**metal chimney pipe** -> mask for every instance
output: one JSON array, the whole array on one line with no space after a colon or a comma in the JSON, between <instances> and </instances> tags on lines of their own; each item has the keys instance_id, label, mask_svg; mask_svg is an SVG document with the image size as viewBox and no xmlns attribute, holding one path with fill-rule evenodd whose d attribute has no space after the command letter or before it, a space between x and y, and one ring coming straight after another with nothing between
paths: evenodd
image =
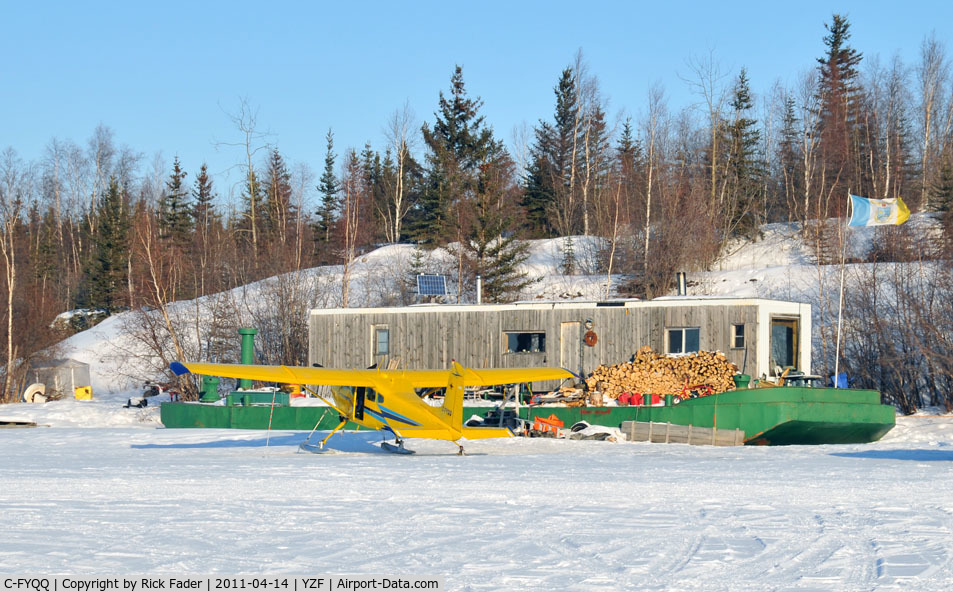
<instances>
[{"instance_id":1,"label":"metal chimney pipe","mask_svg":"<svg viewBox=\"0 0 953 592\"><path fill-rule=\"evenodd\" d=\"M687 296L687 289L686 272L676 272L677 292L676 292L678 296Z\"/></svg>"},{"instance_id":2,"label":"metal chimney pipe","mask_svg":"<svg viewBox=\"0 0 953 592\"><path fill-rule=\"evenodd\" d=\"M476 304L482 304L482 277L478 274L476 277Z\"/></svg>"}]
</instances>

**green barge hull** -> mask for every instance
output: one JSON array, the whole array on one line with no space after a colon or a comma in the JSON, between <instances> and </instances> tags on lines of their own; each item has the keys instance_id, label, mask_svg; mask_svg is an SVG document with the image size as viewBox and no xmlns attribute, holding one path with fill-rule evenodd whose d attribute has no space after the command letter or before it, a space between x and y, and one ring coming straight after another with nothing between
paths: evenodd
<instances>
[{"instance_id":1,"label":"green barge hull","mask_svg":"<svg viewBox=\"0 0 953 592\"><path fill-rule=\"evenodd\" d=\"M864 443L878 440L895 426L895 409L882 403L878 391L865 390L793 387L742 389L664 406L600 407L521 407L518 415L527 420L554 415L568 427L579 421L618 428L623 421L664 422L681 425L744 431L746 444L757 445L828 444ZM286 430L331 430L338 424L337 413L326 407L272 406L268 405L213 405L197 403L164 403L161 407L161 422L168 428L205 428L268 429ZM465 417L486 414L490 407L465 407ZM365 429L350 422L344 429Z\"/></svg>"}]
</instances>

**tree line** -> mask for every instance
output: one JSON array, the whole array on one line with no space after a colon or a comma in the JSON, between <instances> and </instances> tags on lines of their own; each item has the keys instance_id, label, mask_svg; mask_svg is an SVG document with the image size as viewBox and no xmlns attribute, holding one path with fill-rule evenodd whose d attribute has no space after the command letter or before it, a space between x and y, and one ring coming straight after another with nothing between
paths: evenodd
<instances>
[{"instance_id":1,"label":"tree line","mask_svg":"<svg viewBox=\"0 0 953 592\"><path fill-rule=\"evenodd\" d=\"M698 103L674 110L660 85L650 87L638 116L607 113L607 99L581 53L554 78L554 111L508 147L482 114L483 102L466 87L462 67L456 67L430 121L418 126L409 108L398 109L387 123L386 145L338 150L328 130L324 162L295 166L257 130L255 112L245 101L231 118L241 137L241 203L226 208L206 164L189 172L176 157L170 168L158 158L150 164L136 149L117 146L112 130L100 125L85 145L51 139L41 159L26 163L11 146L0 154L0 252L3 264L4 401L15 398L31 357L70 332L86 327L90 314L54 322L58 314L71 309L165 311L169 302L213 294L281 273L330 264L343 266L342 305L349 306L348 273L356 257L382 243L413 242L425 249L446 247L455 255L457 294L472 295L475 275L483 278L483 300L496 303L514 298L527 283L518 266L527 257L525 239L563 237L564 273L578 273L572 237L602 236L601 272L620 281L606 295L652 297L671 290L674 271L707 269L735 238L754 237L764 222L799 221L819 263L834 262L843 244L839 225L828 220L845 214L848 193L880 198L902 197L914 211L936 211L943 235L926 247L880 249L879 258L949 257L953 195L953 79L945 46L932 35L924 39L917 64L869 59L851 45L849 19L836 13L825 26L817 57L790 88L779 84L756 97L746 70L724 72L713 54L690 57L688 83Z\"/></svg>"}]
</instances>

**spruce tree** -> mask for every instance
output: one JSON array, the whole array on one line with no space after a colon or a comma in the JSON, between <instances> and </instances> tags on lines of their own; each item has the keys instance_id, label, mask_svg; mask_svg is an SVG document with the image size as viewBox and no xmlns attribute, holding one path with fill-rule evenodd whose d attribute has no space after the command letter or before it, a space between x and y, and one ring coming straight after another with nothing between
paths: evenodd
<instances>
[{"instance_id":1,"label":"spruce tree","mask_svg":"<svg viewBox=\"0 0 953 592\"><path fill-rule=\"evenodd\" d=\"M777 154L783 189L784 202L775 204L775 210L779 213L774 216L769 216L769 221L778 221L782 220L781 213L786 211L787 221L798 219L798 214L796 206L803 186L799 154L797 125L798 121L795 110L795 99L789 95L785 100L779 144L777 150ZM800 217L804 219L806 212Z\"/></svg>"},{"instance_id":2,"label":"spruce tree","mask_svg":"<svg viewBox=\"0 0 953 592\"><path fill-rule=\"evenodd\" d=\"M940 249L940 256L948 258L953 256L953 214L950 213L953 209L953 159L948 154L942 164L937 178L931 186L929 206L932 211L938 212L941 230Z\"/></svg>"},{"instance_id":3,"label":"spruce tree","mask_svg":"<svg viewBox=\"0 0 953 592\"><path fill-rule=\"evenodd\" d=\"M479 112L483 102L479 98L473 99L467 95L461 67L457 66L451 80L450 98L440 93L439 106L433 126L423 125L422 132L427 148L427 172L425 186L417 206L412 212L408 222L409 235L416 240L433 244L442 244L454 238L454 226L458 221L459 213L455 208L472 197L480 164L488 156L492 143L492 131L485 125L483 116Z\"/></svg>"},{"instance_id":4,"label":"spruce tree","mask_svg":"<svg viewBox=\"0 0 953 592\"><path fill-rule=\"evenodd\" d=\"M868 193L870 188L863 183L863 158L866 150L861 113L862 101L858 69L863 54L849 46L850 25L845 16L834 13L831 25L824 25L829 34L822 39L827 49L825 56L818 59L820 76L819 87L819 129L821 140L822 157L826 162L825 166L830 175L839 179L839 186L834 192L844 195L849 187L856 193ZM818 217L827 217L828 211L817 212ZM847 200L834 200L843 208Z\"/></svg>"},{"instance_id":5,"label":"spruce tree","mask_svg":"<svg viewBox=\"0 0 953 592\"><path fill-rule=\"evenodd\" d=\"M374 224L373 228L367 227L366 235L376 242L384 240L386 233L385 229L390 223L388 217L389 210L386 184L387 180L388 170L393 168L393 164L390 160L389 152L382 158L380 153L372 149L370 143L366 143L361 155L361 161L364 173L364 181L369 193L368 198L362 209L367 215L363 215L365 224L369 224L373 220Z\"/></svg>"},{"instance_id":6,"label":"spruce tree","mask_svg":"<svg viewBox=\"0 0 953 592\"><path fill-rule=\"evenodd\" d=\"M580 130L580 136L578 160L578 181L576 185L581 193L579 207L581 215L581 230L584 235L591 235L597 212L596 196L603 194L609 181L612 166L610 145L604 111L598 103L590 102L583 114L583 123ZM569 220L571 227L579 228L579 221Z\"/></svg>"},{"instance_id":7,"label":"spruce tree","mask_svg":"<svg viewBox=\"0 0 953 592\"><path fill-rule=\"evenodd\" d=\"M59 243L57 239L57 227L56 218L52 205L47 209L37 227L37 239L31 241L34 278L39 286L42 300L52 301L56 296L55 286L59 283L56 279L61 277L62 254L59 249Z\"/></svg>"},{"instance_id":8,"label":"spruce tree","mask_svg":"<svg viewBox=\"0 0 953 592\"><path fill-rule=\"evenodd\" d=\"M616 148L616 168L622 184L622 195L627 196L634 196L636 192L636 175L642 159L642 152L640 143L634 136L632 128L631 119L627 118L623 123L621 133Z\"/></svg>"},{"instance_id":9,"label":"spruce tree","mask_svg":"<svg viewBox=\"0 0 953 592\"><path fill-rule=\"evenodd\" d=\"M526 213L525 226L529 235L536 238L543 238L555 236L555 227L551 214L555 206L555 199L552 184L551 163L544 155L539 153L537 146L530 148L530 160L523 178L523 192L522 205ZM540 135L544 130L537 130L537 143L540 142Z\"/></svg>"},{"instance_id":10,"label":"spruce tree","mask_svg":"<svg viewBox=\"0 0 953 592\"><path fill-rule=\"evenodd\" d=\"M928 206L931 211L942 213L944 218L948 216L953 206L953 158L946 158L941 165L937 178L931 185L930 200L929 198Z\"/></svg>"},{"instance_id":11,"label":"spruce tree","mask_svg":"<svg viewBox=\"0 0 953 592\"><path fill-rule=\"evenodd\" d=\"M184 245L188 242L193 228L192 224L191 207L188 201L189 193L183 182L187 174L181 167L177 155L174 160L172 172L166 184L166 191L160 199L159 212L159 220L160 238L171 241L177 245Z\"/></svg>"},{"instance_id":12,"label":"spruce tree","mask_svg":"<svg viewBox=\"0 0 953 592\"><path fill-rule=\"evenodd\" d=\"M532 283L519 267L528 257L528 249L525 243L519 240L514 231L518 224L515 196L515 189L512 185L513 162L500 143L493 142L487 160L481 165L475 188L474 199L469 204L467 217L470 221L466 229L462 246L469 274L482 277L484 302L506 302L515 299L523 289Z\"/></svg>"},{"instance_id":13,"label":"spruce tree","mask_svg":"<svg viewBox=\"0 0 953 592\"><path fill-rule=\"evenodd\" d=\"M563 275L575 275L576 271L576 261L573 235L567 235L563 240L563 253L561 265L561 271Z\"/></svg>"},{"instance_id":14,"label":"spruce tree","mask_svg":"<svg viewBox=\"0 0 953 592\"><path fill-rule=\"evenodd\" d=\"M578 93L572 68L568 67L562 71L554 91L556 102L553 125L542 120L535 131L535 140L530 149L530 163L524 179L524 191L523 206L527 213L527 220L531 233L536 236L554 236L561 229L568 232L572 229L573 212L558 212L560 208L572 202L568 193L573 189L570 185L574 149L579 152L578 97Z\"/></svg>"},{"instance_id":15,"label":"spruce tree","mask_svg":"<svg viewBox=\"0 0 953 592\"><path fill-rule=\"evenodd\" d=\"M338 196L340 185L334 171L336 156L333 149L333 134L330 127L326 136L327 146L323 170L317 188L321 195L321 203L317 212L317 219L313 228L315 239L315 251L319 263L324 264L330 263L329 248L331 236L331 229L339 206L338 201Z\"/></svg>"},{"instance_id":16,"label":"spruce tree","mask_svg":"<svg viewBox=\"0 0 953 592\"><path fill-rule=\"evenodd\" d=\"M127 270L127 262L129 247L128 235L130 224L129 212L118 180L112 176L97 205L97 213L98 223L94 240L94 255L87 273L89 284L89 305L96 308L102 308L111 313L121 308L125 301Z\"/></svg>"},{"instance_id":17,"label":"spruce tree","mask_svg":"<svg viewBox=\"0 0 953 592\"><path fill-rule=\"evenodd\" d=\"M264 192L262 224L262 233L266 242L284 245L288 242L288 238L296 212L292 197L291 177L284 160L277 148L273 149L267 164L262 185Z\"/></svg>"},{"instance_id":18,"label":"spruce tree","mask_svg":"<svg viewBox=\"0 0 953 592\"><path fill-rule=\"evenodd\" d=\"M194 227L203 229L207 233L210 225L218 218L214 208L214 191L212 181L207 172L207 164L203 163L197 176L192 190L193 204L191 213Z\"/></svg>"},{"instance_id":19,"label":"spruce tree","mask_svg":"<svg viewBox=\"0 0 953 592\"><path fill-rule=\"evenodd\" d=\"M764 172L759 154L760 136L756 120L749 117L753 104L746 70L742 68L734 88L731 101L732 117L725 125L725 143L728 161L724 168L725 172L726 204L729 209L725 230L726 235L748 235L759 226L757 207L757 196L760 191Z\"/></svg>"},{"instance_id":20,"label":"spruce tree","mask_svg":"<svg viewBox=\"0 0 953 592\"><path fill-rule=\"evenodd\" d=\"M858 67L862 59L862 54L848 45L850 34L850 25L845 16L838 14L833 14L831 25L824 25L829 34L823 38L827 51L825 56L817 59L820 67L822 100L826 102L824 114L828 118L838 110L832 102L839 101L845 103L855 101L856 97L851 95L857 90L856 82L858 75Z\"/></svg>"},{"instance_id":21,"label":"spruce tree","mask_svg":"<svg viewBox=\"0 0 953 592\"><path fill-rule=\"evenodd\" d=\"M417 276L427 273L426 266L427 260L425 251L415 244L412 251L409 264L406 272L403 277L399 282L401 289L401 305L407 305L413 304L418 301L417 288Z\"/></svg>"},{"instance_id":22,"label":"spruce tree","mask_svg":"<svg viewBox=\"0 0 953 592\"><path fill-rule=\"evenodd\" d=\"M215 256L216 248L215 241L219 240L221 227L221 219L215 208L213 201L215 196L212 179L208 176L207 165L203 163L193 185L192 194L193 199L192 216L194 231L189 251L189 256L192 272L191 294L195 296L205 295L217 285L212 278L216 276L215 271L219 264Z\"/></svg>"}]
</instances>

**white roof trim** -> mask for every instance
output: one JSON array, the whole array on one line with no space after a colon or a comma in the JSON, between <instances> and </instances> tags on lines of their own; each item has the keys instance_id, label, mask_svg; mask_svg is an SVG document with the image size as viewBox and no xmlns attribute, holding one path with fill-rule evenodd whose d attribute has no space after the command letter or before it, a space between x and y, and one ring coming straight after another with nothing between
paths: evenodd
<instances>
[{"instance_id":1,"label":"white roof trim","mask_svg":"<svg viewBox=\"0 0 953 592\"><path fill-rule=\"evenodd\" d=\"M682 306L764 306L786 312L793 308L804 307L806 303L759 298L701 297L693 296L673 297L658 298L651 300L574 301L520 302L509 304L438 304L397 307L312 309L309 315L316 316L423 313L534 310L567 309L595 310L602 308L664 308Z\"/></svg>"}]
</instances>

